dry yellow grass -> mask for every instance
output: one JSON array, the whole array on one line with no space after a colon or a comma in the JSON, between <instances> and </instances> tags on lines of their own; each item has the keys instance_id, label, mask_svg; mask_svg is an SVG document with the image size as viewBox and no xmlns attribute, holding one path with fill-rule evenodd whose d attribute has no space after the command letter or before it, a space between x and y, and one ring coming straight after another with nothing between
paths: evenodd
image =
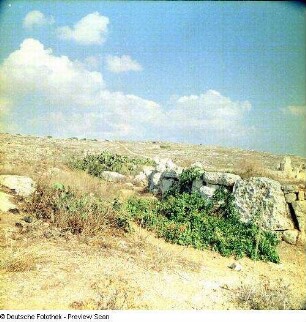
<instances>
[{"instance_id":1,"label":"dry yellow grass","mask_svg":"<svg viewBox=\"0 0 306 322\"><path fill-rule=\"evenodd\" d=\"M34 270L36 269L36 265L38 261L39 257L35 254L31 252L27 252L26 250L6 249L6 251L1 255L0 264L0 270L4 270L8 272L25 272L29 271Z\"/></svg>"},{"instance_id":2,"label":"dry yellow grass","mask_svg":"<svg viewBox=\"0 0 306 322\"><path fill-rule=\"evenodd\" d=\"M186 247L169 244L135 225L131 233L126 234L115 229L103 230L93 236L85 234L67 236L58 234L46 239L44 232L57 228L40 221L31 224L32 229L21 232L15 226L15 221L20 220L24 214L9 216L0 213L0 233L5 229L8 233L1 242L2 258L0 281L0 309L189 309L234 309L247 308L238 299L248 294L250 285L254 286L252 293L267 296L274 295L274 287L281 276L288 287L294 290L291 300L300 309L305 301L305 252L299 248L283 244L279 245L282 264L254 262L247 258L240 260L243 270L237 273L227 267L236 259L223 257L218 254L207 250L201 251ZM261 171L261 167L266 167L273 171L275 165L283 157L246 151L187 145L169 143L167 149L160 148L160 144L149 142L96 142L8 136L0 134L0 148L4 151L2 173L29 175L40 184L49 185L60 183L73 188L78 195L91 194L101 197L107 201L142 192L123 183L109 183L92 177L85 173L68 169L65 163L70 154L81 154L86 150L99 153L106 148L114 153L169 157L180 164L189 165L196 161L204 161L206 167L211 170L237 168L239 161L247 158L255 160ZM260 291L264 275L270 282L265 294Z\"/></svg>"}]
</instances>

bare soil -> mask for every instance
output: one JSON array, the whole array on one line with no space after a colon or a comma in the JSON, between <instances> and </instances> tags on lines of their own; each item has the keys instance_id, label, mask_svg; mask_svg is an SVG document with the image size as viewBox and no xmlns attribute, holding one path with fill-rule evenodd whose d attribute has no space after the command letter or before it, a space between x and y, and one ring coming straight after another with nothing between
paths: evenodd
<instances>
[{"instance_id":1,"label":"bare soil","mask_svg":"<svg viewBox=\"0 0 306 322\"><path fill-rule=\"evenodd\" d=\"M188 247L173 245L136 226L131 233L117 233L107 232L94 237L68 234L62 234L48 223L36 219L30 224L22 220L26 214L22 210L20 214L0 213L0 309L186 309L209 310L244 309L252 308L245 293L251 290L264 300L268 299L261 287L283 294L291 309L305 308L306 291L305 258L305 249L301 246L293 246L282 242L278 247L281 263L277 264L255 261L245 258L239 260L243 270L237 271L228 268L232 263L237 261L232 257L223 257L217 253L209 250L201 251ZM168 144L162 149L163 143L139 142L79 141L28 137L0 134L0 142L2 173L30 175L35 180L46 180L55 181L63 178L71 184L82 186L81 181L87 189L96 189L104 196L110 198L116 196L124 198L132 194L144 193L141 188L97 182L96 178L90 178L68 169L64 164L71 155L92 152L97 153L104 149L121 154L133 155L169 157L180 165L188 165L197 161L203 162L209 169L220 170L229 169L238 171L238 163L247 158L273 171L283 157L259 152L190 145ZM306 161L299 157L293 157L293 161L297 163ZM24 202L13 196L21 209Z\"/></svg>"}]
</instances>

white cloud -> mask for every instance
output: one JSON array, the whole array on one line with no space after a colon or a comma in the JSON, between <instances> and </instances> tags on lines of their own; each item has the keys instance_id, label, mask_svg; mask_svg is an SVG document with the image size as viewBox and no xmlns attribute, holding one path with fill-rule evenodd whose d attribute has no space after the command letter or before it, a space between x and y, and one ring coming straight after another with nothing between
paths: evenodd
<instances>
[{"instance_id":1,"label":"white cloud","mask_svg":"<svg viewBox=\"0 0 306 322\"><path fill-rule=\"evenodd\" d=\"M234 102L229 98L222 95L218 92L214 90L209 90L204 93L199 95L184 96L172 99L169 103L169 110L167 113L168 126L173 127L179 124L180 128L194 133L199 132L201 137L204 133L213 132L233 136L243 134L248 129L243 124L243 118L246 112L250 111L251 105L248 101L238 102Z\"/></svg>"},{"instance_id":2,"label":"white cloud","mask_svg":"<svg viewBox=\"0 0 306 322\"><path fill-rule=\"evenodd\" d=\"M72 61L66 56L54 56L51 49L45 49L43 45L37 40L29 38L23 41L19 49L10 54L0 68L3 88L12 97L25 95L32 92L38 92L48 98L49 103L65 104L68 99L71 104L82 105L89 104L94 99L95 93L105 87L102 75L99 72L89 71L80 64Z\"/></svg>"},{"instance_id":3,"label":"white cloud","mask_svg":"<svg viewBox=\"0 0 306 322\"><path fill-rule=\"evenodd\" d=\"M82 123L87 116L91 115L92 122L96 122L102 132L101 128L107 128L107 133L114 133L119 136L131 135L139 138L144 133L146 124L153 124L162 114L159 104L136 96L107 90L101 73L88 70L82 63L72 61L66 56L55 56L51 49L47 49L37 40L29 38L23 41L19 49L9 55L0 67L0 81L3 98L12 102L21 101L30 96L34 97L41 101L41 110L49 114L61 111L62 115L61 119L45 118L49 121L60 124L74 131L76 125ZM80 115L71 123L71 115Z\"/></svg>"},{"instance_id":4,"label":"white cloud","mask_svg":"<svg viewBox=\"0 0 306 322\"><path fill-rule=\"evenodd\" d=\"M303 106L287 106L287 107L282 109L282 111L286 114L290 114L296 116L306 117L306 107L305 105Z\"/></svg>"},{"instance_id":5,"label":"white cloud","mask_svg":"<svg viewBox=\"0 0 306 322\"><path fill-rule=\"evenodd\" d=\"M43 25L52 24L54 23L54 19L52 16L48 17L45 16L42 12L35 10L30 12L24 17L23 24L24 28L29 29L30 29L35 26L39 26Z\"/></svg>"},{"instance_id":6,"label":"white cloud","mask_svg":"<svg viewBox=\"0 0 306 322\"><path fill-rule=\"evenodd\" d=\"M249 130L244 124L244 117L252 107L248 101L242 102L236 102L216 91L210 90L198 95L184 96L172 98L166 105L162 106L156 102L133 95L120 92L113 92L108 89L101 73L89 70L84 63L70 60L67 56L57 56L53 54L52 49L47 49L37 40L29 38L23 41L19 49L11 53L0 66L0 79L2 99L7 109L14 108L25 116L27 110L31 116L28 121L19 125L36 133L52 133L57 135L139 139L170 139L207 142L207 138L220 144L230 138L249 134ZM29 96L32 102L29 105Z\"/></svg>"},{"instance_id":7,"label":"white cloud","mask_svg":"<svg viewBox=\"0 0 306 322\"><path fill-rule=\"evenodd\" d=\"M68 40L72 40L80 44L87 45L97 44L101 44L105 42L105 38L108 30L109 18L101 15L100 16L99 12L94 12L84 17L80 20L72 27L66 26L60 27L56 29L57 34L60 39Z\"/></svg>"},{"instance_id":8,"label":"white cloud","mask_svg":"<svg viewBox=\"0 0 306 322\"><path fill-rule=\"evenodd\" d=\"M142 70L142 66L135 60L133 60L130 56L126 55L121 56L112 56L110 55L106 57L106 59L107 69L115 73L118 73L130 71L140 71Z\"/></svg>"}]
</instances>

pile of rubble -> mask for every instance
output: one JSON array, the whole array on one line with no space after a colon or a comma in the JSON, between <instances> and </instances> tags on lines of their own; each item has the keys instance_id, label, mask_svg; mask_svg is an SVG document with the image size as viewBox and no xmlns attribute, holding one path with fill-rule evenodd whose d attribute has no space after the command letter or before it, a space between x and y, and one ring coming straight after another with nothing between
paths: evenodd
<instances>
[{"instance_id":1,"label":"pile of rubble","mask_svg":"<svg viewBox=\"0 0 306 322\"><path fill-rule=\"evenodd\" d=\"M289 243L293 244L300 243L305 243L305 221L306 213L305 186L282 185L277 181L263 177L254 177L244 180L238 175L230 173L220 172L209 172L205 171L200 163L196 163L191 166L196 167L202 173L200 177L194 180L192 184L192 191L196 191L206 198L211 198L218 187L222 187L232 193L234 197L234 203L243 222L256 221L262 228L282 234L282 238ZM146 167L140 174L135 177L134 182L143 184L148 186L149 190L155 194L164 195L173 185L178 180L183 168L176 165L169 159L163 159L155 158L156 167Z\"/></svg>"}]
</instances>

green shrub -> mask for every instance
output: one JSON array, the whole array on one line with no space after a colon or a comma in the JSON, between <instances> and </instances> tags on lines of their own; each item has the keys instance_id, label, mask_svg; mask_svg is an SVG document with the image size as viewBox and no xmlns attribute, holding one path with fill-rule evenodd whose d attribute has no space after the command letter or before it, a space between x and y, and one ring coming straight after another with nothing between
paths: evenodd
<instances>
[{"instance_id":1,"label":"green shrub","mask_svg":"<svg viewBox=\"0 0 306 322\"><path fill-rule=\"evenodd\" d=\"M247 256L253 259L258 259L279 262L279 258L276 249L278 242L276 235L262 230L253 223L246 224L240 221L233 206L231 194L225 189L220 189L217 190L212 199L208 200L204 198L198 193L177 193L174 195L169 194L166 198L158 201L154 201L137 198L133 198L127 201L123 208L127 218L156 233L158 237L163 237L166 241L182 245L190 245L198 249L209 249L217 251L224 256L234 255L239 258L240 257Z\"/></svg>"},{"instance_id":2,"label":"green shrub","mask_svg":"<svg viewBox=\"0 0 306 322\"><path fill-rule=\"evenodd\" d=\"M152 160L147 159L143 158L131 158L129 157L111 153L107 151L105 151L97 155L88 155L80 159L76 158L70 161L70 166L82 170L86 171L90 174L97 177L101 177L103 171L112 171L119 172L123 174L135 174L140 171L143 165L150 165L154 164Z\"/></svg>"},{"instance_id":3,"label":"green shrub","mask_svg":"<svg viewBox=\"0 0 306 322\"><path fill-rule=\"evenodd\" d=\"M172 186L166 194L166 197L172 195L174 196L178 194L187 193L191 193L192 189L192 184L194 180L198 179L203 175L203 171L198 168L191 168L187 169L184 169L180 176L179 175L179 180Z\"/></svg>"}]
</instances>

